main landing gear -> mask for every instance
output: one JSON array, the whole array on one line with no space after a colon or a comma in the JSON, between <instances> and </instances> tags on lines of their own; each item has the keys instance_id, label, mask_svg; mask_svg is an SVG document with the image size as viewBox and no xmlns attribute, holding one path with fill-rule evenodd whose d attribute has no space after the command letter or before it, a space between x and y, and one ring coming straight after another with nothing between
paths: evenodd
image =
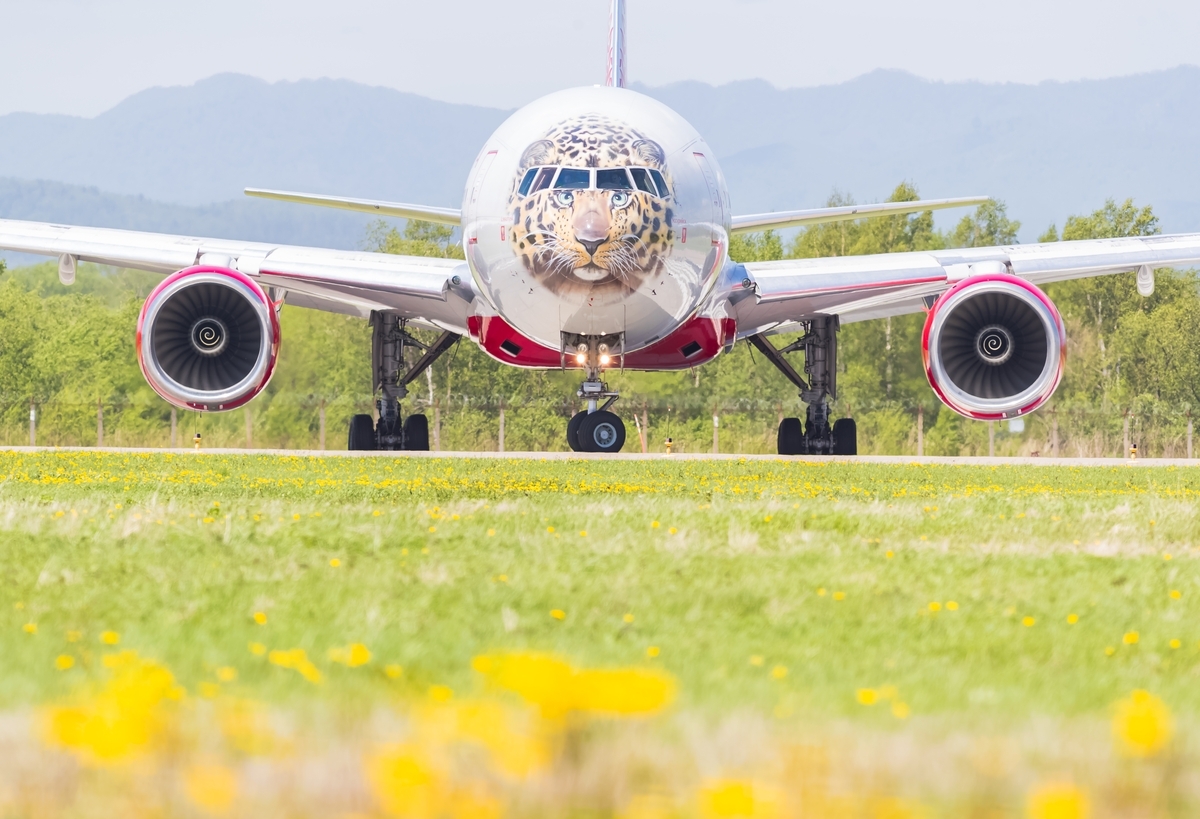
<instances>
[{"instance_id":1,"label":"main landing gear","mask_svg":"<svg viewBox=\"0 0 1200 819\"><path fill-rule=\"evenodd\" d=\"M827 398L836 398L837 334L840 319L836 316L820 316L803 323L805 328L804 335L786 348L776 349L761 333L747 338L790 381L799 388L801 400L808 405L805 424L798 418L785 418L779 425L777 442L779 455L857 455L857 434L855 420L841 418L830 425ZM806 380L788 363L785 354L804 350Z\"/></svg>"},{"instance_id":2,"label":"main landing gear","mask_svg":"<svg viewBox=\"0 0 1200 819\"><path fill-rule=\"evenodd\" d=\"M567 440L571 449L577 452L610 453L620 452L626 440L626 429L620 418L608 409L619 399L619 393L610 390L601 379L603 369L611 364L613 359L612 348L619 340L619 336L568 336L564 334L564 363L567 348L572 349L575 361L585 367L585 379L576 395L587 402L587 410L572 417L567 426Z\"/></svg>"},{"instance_id":3,"label":"main landing gear","mask_svg":"<svg viewBox=\"0 0 1200 819\"><path fill-rule=\"evenodd\" d=\"M386 450L428 451L430 447L428 419L423 413L410 415L401 421L400 402L407 394L407 386L459 340L460 336L446 331L431 345L425 345L407 332L405 320L393 313L377 312L371 314L372 340L372 368L373 388L382 394L376 401L378 423L370 415L360 414L352 417L349 427L348 449L354 451ZM410 368L405 369L406 349L419 349L424 352Z\"/></svg>"}]
</instances>

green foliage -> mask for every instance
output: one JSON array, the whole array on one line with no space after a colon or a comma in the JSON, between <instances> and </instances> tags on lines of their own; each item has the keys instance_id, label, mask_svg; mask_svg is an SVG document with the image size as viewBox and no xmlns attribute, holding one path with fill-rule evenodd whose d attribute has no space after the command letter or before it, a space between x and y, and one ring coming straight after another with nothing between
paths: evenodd
<instances>
[{"instance_id":1,"label":"green foliage","mask_svg":"<svg viewBox=\"0 0 1200 819\"><path fill-rule=\"evenodd\" d=\"M1022 223L1007 219L1006 205L1002 201L992 200L979 206L974 214L963 217L949 238L948 247L983 247L1011 245L1017 243L1017 236Z\"/></svg>"},{"instance_id":2,"label":"green foliage","mask_svg":"<svg viewBox=\"0 0 1200 819\"><path fill-rule=\"evenodd\" d=\"M402 233L382 219L369 224L364 244L365 249L375 252L415 256L465 259L461 245L455 241L455 229L448 226L414 220L408 220Z\"/></svg>"}]
</instances>

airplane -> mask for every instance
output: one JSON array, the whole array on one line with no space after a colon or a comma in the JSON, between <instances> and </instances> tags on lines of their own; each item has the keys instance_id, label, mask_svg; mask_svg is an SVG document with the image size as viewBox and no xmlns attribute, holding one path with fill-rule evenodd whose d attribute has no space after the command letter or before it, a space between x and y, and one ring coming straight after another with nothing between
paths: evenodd
<instances>
[{"instance_id":1,"label":"airplane","mask_svg":"<svg viewBox=\"0 0 1200 819\"><path fill-rule=\"evenodd\" d=\"M1200 263L1200 234L1128 238L739 264L728 256L734 234L975 205L986 196L734 215L724 178L711 148L691 125L666 105L627 88L626 0L612 0L605 84L553 93L518 110L485 142L468 176L460 209L248 188L250 196L438 223L461 228L464 261L0 220L0 249L58 257L60 281L70 284L80 261L158 272L167 276L146 299L137 324L137 357L148 383L162 398L181 409L229 411L255 398L271 379L281 343L278 314L284 304L359 316L372 326L371 373L377 413L354 415L347 431L349 450L428 451L429 423L422 413L401 414L408 386L460 339L467 338L496 360L516 367L569 369L582 375L577 397L587 406L566 423L567 442L575 452L617 453L625 442L625 425L612 409L619 396L604 379L611 370L682 370L702 365L746 340L799 390L806 418L785 418L777 428L780 455L855 455L858 441L854 419L830 419L829 399L836 398L838 328L850 322L925 312L921 354L930 385L947 407L971 419L1014 419L1034 411L1050 398L1062 377L1066 337L1061 315L1039 286L1061 280L1136 271L1139 293L1153 293L1155 268ZM428 345L411 334L418 327L441 333ZM778 348L771 336L799 332L795 342ZM788 358L803 353L802 374Z\"/></svg>"}]
</instances>

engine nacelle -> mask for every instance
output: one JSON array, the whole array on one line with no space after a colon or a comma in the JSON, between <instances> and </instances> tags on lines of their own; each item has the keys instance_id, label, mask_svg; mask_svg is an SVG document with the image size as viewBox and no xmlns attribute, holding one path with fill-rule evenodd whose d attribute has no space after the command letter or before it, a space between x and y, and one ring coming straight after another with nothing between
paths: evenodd
<instances>
[{"instance_id":1,"label":"engine nacelle","mask_svg":"<svg viewBox=\"0 0 1200 819\"><path fill-rule=\"evenodd\" d=\"M163 399L181 408L205 411L230 410L245 404L265 388L273 373L279 349L280 329L275 307L260 286L244 274L224 267L192 267L171 275L152 292L142 308L137 329L138 361L149 384Z\"/></svg>"},{"instance_id":2,"label":"engine nacelle","mask_svg":"<svg viewBox=\"0 0 1200 819\"><path fill-rule=\"evenodd\" d=\"M1013 275L997 274L972 277L958 283L940 297L928 313L922 339L922 352L928 381L941 400L953 410L971 419L994 420L1017 417L1037 409L1051 397L1062 376L1066 332L1058 309L1039 288Z\"/></svg>"}]
</instances>

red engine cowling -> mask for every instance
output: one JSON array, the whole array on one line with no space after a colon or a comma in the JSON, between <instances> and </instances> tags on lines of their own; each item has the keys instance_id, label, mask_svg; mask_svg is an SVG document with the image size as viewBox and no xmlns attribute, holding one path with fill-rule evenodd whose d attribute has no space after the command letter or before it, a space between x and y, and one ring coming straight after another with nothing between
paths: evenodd
<instances>
[{"instance_id":1,"label":"red engine cowling","mask_svg":"<svg viewBox=\"0 0 1200 819\"><path fill-rule=\"evenodd\" d=\"M149 384L163 399L181 408L205 411L231 410L246 403L264 389L273 374L279 349L280 330L276 309L261 287L248 276L226 268L201 266L182 270L165 279L150 295L141 310L137 331L138 362Z\"/></svg>"},{"instance_id":2,"label":"red engine cowling","mask_svg":"<svg viewBox=\"0 0 1200 819\"><path fill-rule=\"evenodd\" d=\"M1064 326L1057 308L1039 288L1015 276L998 274L972 277L958 283L940 297L928 313L922 339L922 352L928 381L941 400L953 410L971 419L994 420L1017 417L1037 409L1050 398L1061 379L1066 338Z\"/></svg>"}]
</instances>

